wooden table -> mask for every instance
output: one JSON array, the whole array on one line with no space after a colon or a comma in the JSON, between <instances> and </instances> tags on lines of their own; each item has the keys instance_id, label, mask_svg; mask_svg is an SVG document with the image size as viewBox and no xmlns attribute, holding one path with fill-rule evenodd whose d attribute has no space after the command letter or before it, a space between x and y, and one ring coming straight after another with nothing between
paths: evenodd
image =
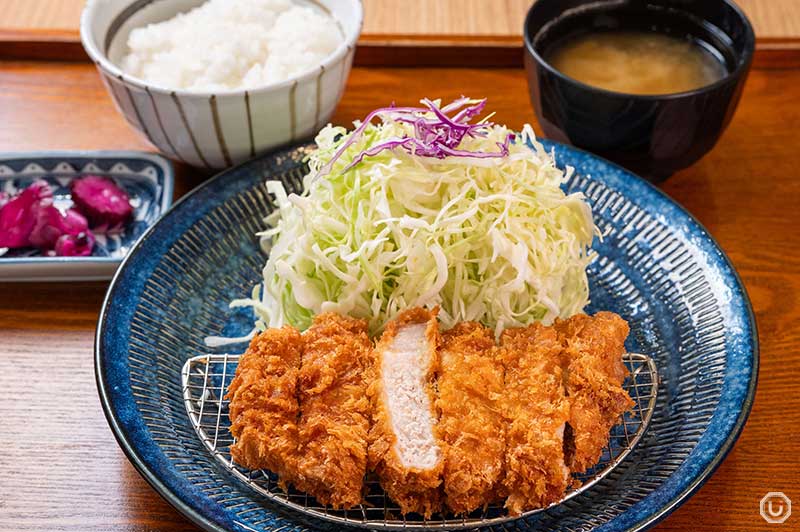
<instances>
[{"instance_id":1,"label":"wooden table","mask_svg":"<svg viewBox=\"0 0 800 532\"><path fill-rule=\"evenodd\" d=\"M661 531L712 530L722 532L766 529L759 515L759 501L767 491L783 491L800 505L800 440L796 435L800 419L800 203L800 69L777 68L786 62L762 61L751 74L738 113L717 147L695 166L672 177L662 188L703 222L730 257L743 278L754 305L761 339L761 370L755 406L741 438L717 472L697 494L656 528ZM106 283L0 284L0 500L0 530L29 531L96 531L195 530L153 491L126 460L110 432L100 408L93 375L93 334ZM0 62L0 151L60 149L152 149L127 126L111 104L92 66L80 63L32 62ZM392 94L403 104L422 97L488 96L497 120L515 128L534 119L527 97L524 73L518 69L420 69L355 67L333 121L344 125L387 102ZM201 182L206 176L179 166L176 197ZM800 515L795 515L784 525L772 525L771 530L799 530Z\"/></svg>"},{"instance_id":2,"label":"wooden table","mask_svg":"<svg viewBox=\"0 0 800 532\"><path fill-rule=\"evenodd\" d=\"M408 39L443 40L480 40L483 44L498 40L521 42L524 17L531 4L531 0L419 0L363 0L365 14L362 38L368 41ZM2 30L27 33L32 36L38 33L49 40L55 35L74 41L79 40L78 30L80 13L87 0L3 0L0 12L0 43L3 39ZM800 39L800 4L795 0L735 0L752 21L755 30L760 38L786 42Z\"/></svg>"},{"instance_id":3,"label":"wooden table","mask_svg":"<svg viewBox=\"0 0 800 532\"><path fill-rule=\"evenodd\" d=\"M522 30L524 19L532 0L371 0L363 0L365 14L357 59L361 64L402 66L420 66L423 62L432 66L517 66L521 61ZM0 59L15 58L88 60L80 44L79 17L86 0L0 0ZM800 62L800 0L737 0L738 4L750 19L758 37L758 46L761 51L794 51L796 62Z\"/></svg>"}]
</instances>

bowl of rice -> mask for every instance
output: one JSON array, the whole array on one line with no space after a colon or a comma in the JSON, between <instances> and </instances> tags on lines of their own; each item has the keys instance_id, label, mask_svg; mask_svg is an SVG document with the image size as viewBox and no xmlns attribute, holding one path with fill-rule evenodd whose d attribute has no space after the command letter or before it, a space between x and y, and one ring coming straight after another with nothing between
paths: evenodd
<instances>
[{"instance_id":1,"label":"bowl of rice","mask_svg":"<svg viewBox=\"0 0 800 532\"><path fill-rule=\"evenodd\" d=\"M111 97L127 121L167 156L197 167L222 168L244 161L273 148L310 137L328 122L343 93L363 19L363 6L358 0L89 0L81 16L81 37L84 48L95 63Z\"/></svg>"}]
</instances>

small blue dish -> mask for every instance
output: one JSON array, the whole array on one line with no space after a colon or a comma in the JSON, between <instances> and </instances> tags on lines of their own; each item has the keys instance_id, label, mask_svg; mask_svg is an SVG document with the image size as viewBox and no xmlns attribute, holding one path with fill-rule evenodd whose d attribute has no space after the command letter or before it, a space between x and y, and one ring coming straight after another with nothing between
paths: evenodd
<instances>
[{"instance_id":1,"label":"small blue dish","mask_svg":"<svg viewBox=\"0 0 800 532\"><path fill-rule=\"evenodd\" d=\"M6 250L0 254L0 282L35 281L104 280L111 278L122 260L137 240L171 205L174 182L174 171L171 163L161 156L143 152L121 151L50 151L46 152L12 153L0 154L0 190L12 196L38 179L45 179L53 188L56 207L67 207L71 204L69 183L82 175L93 174L110 177L129 194L134 210L134 219L120 232L112 235L98 234L91 256L81 257L48 257L33 249L17 250Z\"/></svg>"},{"instance_id":2,"label":"small blue dish","mask_svg":"<svg viewBox=\"0 0 800 532\"><path fill-rule=\"evenodd\" d=\"M658 189L619 167L587 153L560 144L545 142L559 165L576 168L564 188L586 194L603 237L592 245L598 256L588 269L592 302L587 311L609 310L619 313L632 327L626 346L628 351L648 354L656 361L660 377L658 398L647 434L607 477L568 502L491 530L572 530L614 532L646 529L673 511L703 484L729 452L747 420L755 392L758 370L758 346L755 322L745 289L725 254L696 219ZM308 145L277 151L221 173L182 198L134 246L113 279L100 315L95 343L95 370L102 407L118 442L134 466L161 495L193 522L208 531L331 530L339 529L269 501L233 477L202 444L186 413L180 372L187 359L210 352L203 342L204 336L241 336L253 326L251 309L229 309L230 300L248 295L253 285L260 281L265 258L255 234L264 228L263 217L276 208L263 182L268 179L282 179L289 192L301 190ZM230 352L241 352L245 346L230 346Z\"/></svg>"}]
</instances>

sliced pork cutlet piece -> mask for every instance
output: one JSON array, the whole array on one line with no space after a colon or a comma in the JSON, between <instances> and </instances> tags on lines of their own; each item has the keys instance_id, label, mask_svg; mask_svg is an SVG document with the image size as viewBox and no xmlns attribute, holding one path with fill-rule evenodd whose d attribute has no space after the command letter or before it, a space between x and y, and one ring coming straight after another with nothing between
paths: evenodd
<instances>
[{"instance_id":1,"label":"sliced pork cutlet piece","mask_svg":"<svg viewBox=\"0 0 800 532\"><path fill-rule=\"evenodd\" d=\"M555 330L537 323L524 328L506 329L501 336L501 354L505 371L504 409L507 417L504 488L507 496L505 506L511 515L517 515L525 511L546 506L562 498L568 485L569 472L564 460L564 429L570 412L563 385L562 350Z\"/></svg>"},{"instance_id":2,"label":"sliced pork cutlet piece","mask_svg":"<svg viewBox=\"0 0 800 532\"><path fill-rule=\"evenodd\" d=\"M295 487L314 496L320 503L338 508L350 508L362 502L363 480L366 472L368 435L372 408L366 393L370 378L372 344L367 334L367 322L332 313L317 315L311 327L303 333L304 347L300 372L300 411L299 434L300 446Z\"/></svg>"},{"instance_id":3,"label":"sliced pork cutlet piece","mask_svg":"<svg viewBox=\"0 0 800 532\"><path fill-rule=\"evenodd\" d=\"M282 487L293 480L297 466L298 432L297 422L299 413L297 389L303 343L301 335L296 329L287 326L279 329L269 329L256 336L240 359L235 376L228 389L230 430L236 440L231 447L231 455L235 462L250 469L267 469L277 474Z\"/></svg>"},{"instance_id":4,"label":"sliced pork cutlet piece","mask_svg":"<svg viewBox=\"0 0 800 532\"><path fill-rule=\"evenodd\" d=\"M628 393L621 386L628 372L622 360L625 349L624 344L629 332L629 325L619 316L610 312L599 312L592 317L581 313L554 325L565 348L566 391L571 403L569 422L571 437L567 447L567 463L573 472L582 473L597 463L604 447L608 444L610 429L618 423L622 414L633 407L634 403Z\"/></svg>"},{"instance_id":5,"label":"sliced pork cutlet piece","mask_svg":"<svg viewBox=\"0 0 800 532\"><path fill-rule=\"evenodd\" d=\"M477 322L461 322L443 334L439 354L438 391L437 408L440 415L436 433L444 443L444 482L445 504L455 514L465 514L499 499L498 492L504 469L505 425L501 402L504 392L503 369L492 331Z\"/></svg>"},{"instance_id":6,"label":"sliced pork cutlet piece","mask_svg":"<svg viewBox=\"0 0 800 532\"><path fill-rule=\"evenodd\" d=\"M440 342L436 309L432 311L414 307L401 313L387 325L373 352L376 377L369 390L373 405L373 423L370 434L369 457L370 468L375 470L385 491L399 506L403 513L415 512L428 517L441 508L441 490L443 462L443 450L436 436L436 423L434 381L437 364L437 348Z\"/></svg>"}]
</instances>

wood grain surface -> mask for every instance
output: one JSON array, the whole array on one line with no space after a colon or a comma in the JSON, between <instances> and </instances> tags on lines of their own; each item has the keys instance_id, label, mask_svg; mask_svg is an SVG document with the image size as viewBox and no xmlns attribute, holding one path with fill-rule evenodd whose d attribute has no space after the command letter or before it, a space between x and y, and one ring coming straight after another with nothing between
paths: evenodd
<instances>
[{"instance_id":1,"label":"wood grain surface","mask_svg":"<svg viewBox=\"0 0 800 532\"><path fill-rule=\"evenodd\" d=\"M662 188L694 214L727 252L743 279L753 302L761 340L761 368L758 391L751 417L738 443L713 477L698 493L655 529L662 531L705 531L800 530L800 511L784 525L767 525L759 515L759 500L769 491L783 491L800 505L800 440L796 435L800 420L800 231L800 147L796 130L800 117L800 71L787 69L753 70L738 112L717 147L695 166L674 176ZM94 327L106 285L102 283L48 284L0 284L0 457L0 531L177 531L194 529L141 479L119 449L101 413L91 364ZM92 67L85 64L0 62L0 151L50 149L151 149L117 114ZM517 128L534 117L527 99L525 76L519 69L355 69L333 121L344 125L397 96L397 104L410 103L422 96L450 98L465 92L488 96L497 120ZM201 182L206 176L181 166L178 177L176 196Z\"/></svg>"},{"instance_id":2,"label":"wood grain surface","mask_svg":"<svg viewBox=\"0 0 800 532\"><path fill-rule=\"evenodd\" d=\"M365 14L363 34L367 40L390 40L405 38L429 40L453 38L492 38L520 42L524 16L532 1L527 0L364 0ZM45 30L77 33L84 0L0 0L0 30ZM800 37L800 3L796 0L737 0L739 4L751 19L759 37L780 39Z\"/></svg>"},{"instance_id":3,"label":"wood grain surface","mask_svg":"<svg viewBox=\"0 0 800 532\"><path fill-rule=\"evenodd\" d=\"M522 23L531 0L364 0L365 20L354 63L360 66L420 66L517 67L522 64ZM56 60L89 61L80 41L78 27L83 0L0 0L0 60ZM755 61L758 65L800 67L800 0L738 0L750 17L757 33Z\"/></svg>"}]
</instances>

